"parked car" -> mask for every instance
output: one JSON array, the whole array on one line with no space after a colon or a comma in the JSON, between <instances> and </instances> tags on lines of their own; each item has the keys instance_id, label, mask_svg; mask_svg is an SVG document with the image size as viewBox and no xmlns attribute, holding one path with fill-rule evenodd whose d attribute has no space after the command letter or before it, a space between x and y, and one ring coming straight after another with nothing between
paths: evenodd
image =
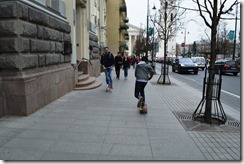
<instances>
[{"instance_id":1,"label":"parked car","mask_svg":"<svg viewBox=\"0 0 244 164\"><path fill-rule=\"evenodd\" d=\"M173 72L177 71L178 73L189 72L194 72L194 74L198 74L198 65L196 63L195 64L191 58L181 58L179 59L175 59L172 65L172 72Z\"/></svg>"},{"instance_id":2,"label":"parked car","mask_svg":"<svg viewBox=\"0 0 244 164\"><path fill-rule=\"evenodd\" d=\"M240 71L240 66L237 61L234 61L223 59L219 60L216 60L215 63L215 73L216 73L220 74L221 72L222 69L222 74L228 73L232 73L235 77Z\"/></svg>"},{"instance_id":3,"label":"parked car","mask_svg":"<svg viewBox=\"0 0 244 164\"><path fill-rule=\"evenodd\" d=\"M196 63L198 66L198 68L202 68L200 69L204 70L206 63L206 61L204 57L191 57L191 58L195 64Z\"/></svg>"}]
</instances>

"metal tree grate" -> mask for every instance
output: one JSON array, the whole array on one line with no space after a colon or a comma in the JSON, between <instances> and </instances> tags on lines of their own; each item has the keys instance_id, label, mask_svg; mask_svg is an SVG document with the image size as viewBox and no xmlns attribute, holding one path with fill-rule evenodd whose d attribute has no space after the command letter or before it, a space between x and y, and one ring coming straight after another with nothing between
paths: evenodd
<instances>
[{"instance_id":1,"label":"metal tree grate","mask_svg":"<svg viewBox=\"0 0 244 164\"><path fill-rule=\"evenodd\" d=\"M230 121L226 123L226 125L236 128L240 128L240 122L232 121Z\"/></svg>"},{"instance_id":2,"label":"metal tree grate","mask_svg":"<svg viewBox=\"0 0 244 164\"><path fill-rule=\"evenodd\" d=\"M209 131L216 132L232 132L236 133L237 131L239 134L240 130L240 122L237 121L229 116L227 116L231 119L224 124L218 125L211 124L207 124L203 122L199 121L194 121L192 118L192 114L189 112L179 112L173 111L174 114L179 121L185 129L185 130L190 131L206 131L211 132Z\"/></svg>"}]
</instances>

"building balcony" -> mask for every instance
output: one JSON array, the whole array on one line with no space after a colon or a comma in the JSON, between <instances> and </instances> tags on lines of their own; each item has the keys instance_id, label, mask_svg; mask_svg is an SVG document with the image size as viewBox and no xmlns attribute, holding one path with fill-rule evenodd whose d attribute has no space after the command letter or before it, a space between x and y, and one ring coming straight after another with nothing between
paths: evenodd
<instances>
[{"instance_id":1,"label":"building balcony","mask_svg":"<svg viewBox=\"0 0 244 164\"><path fill-rule=\"evenodd\" d=\"M129 28L129 26L127 25L120 25L120 28L118 29L123 30L128 30Z\"/></svg>"},{"instance_id":2,"label":"building balcony","mask_svg":"<svg viewBox=\"0 0 244 164\"><path fill-rule=\"evenodd\" d=\"M125 37L130 35L127 33L124 34Z\"/></svg>"},{"instance_id":3,"label":"building balcony","mask_svg":"<svg viewBox=\"0 0 244 164\"><path fill-rule=\"evenodd\" d=\"M127 12L127 7L123 5L122 7L121 5L119 11L120 9L120 13L123 12L127 13L125 12Z\"/></svg>"},{"instance_id":4,"label":"building balcony","mask_svg":"<svg viewBox=\"0 0 244 164\"><path fill-rule=\"evenodd\" d=\"M121 48L127 50L128 50L128 45L126 44L120 44L120 50Z\"/></svg>"}]
</instances>

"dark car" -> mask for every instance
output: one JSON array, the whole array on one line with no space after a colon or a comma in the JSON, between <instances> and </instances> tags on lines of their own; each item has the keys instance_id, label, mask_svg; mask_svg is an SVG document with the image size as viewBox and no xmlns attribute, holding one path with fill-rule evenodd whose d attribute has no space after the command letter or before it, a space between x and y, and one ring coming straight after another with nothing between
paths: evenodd
<instances>
[{"instance_id":1,"label":"dark car","mask_svg":"<svg viewBox=\"0 0 244 164\"><path fill-rule=\"evenodd\" d=\"M237 61L234 61L223 59L220 60L216 60L215 63L215 73L220 74L222 70L222 74L228 73L232 73L235 77L240 71L240 66Z\"/></svg>"},{"instance_id":2,"label":"dark car","mask_svg":"<svg viewBox=\"0 0 244 164\"><path fill-rule=\"evenodd\" d=\"M198 65L196 63L195 64L191 58L178 58L180 59L175 59L175 60L172 65L172 70L173 72L177 71L178 73L189 72L194 72L194 74L198 74Z\"/></svg>"}]
</instances>

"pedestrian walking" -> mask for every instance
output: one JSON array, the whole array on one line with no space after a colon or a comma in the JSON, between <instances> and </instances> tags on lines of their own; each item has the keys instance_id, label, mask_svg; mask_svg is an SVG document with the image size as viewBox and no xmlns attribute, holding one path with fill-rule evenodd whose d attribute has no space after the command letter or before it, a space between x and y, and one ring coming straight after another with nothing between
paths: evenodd
<instances>
[{"instance_id":1,"label":"pedestrian walking","mask_svg":"<svg viewBox=\"0 0 244 164\"><path fill-rule=\"evenodd\" d=\"M120 75L120 70L122 66L123 62L123 59L120 52L118 52L116 57L115 58L115 67L116 77L119 81Z\"/></svg>"},{"instance_id":2,"label":"pedestrian walking","mask_svg":"<svg viewBox=\"0 0 244 164\"><path fill-rule=\"evenodd\" d=\"M108 47L105 47L104 50L104 52L101 57L101 61L100 61L102 66L103 66L105 74L106 81L107 85L106 91L109 92L107 91L112 91L113 87L112 72L114 64L114 57L112 53L110 52Z\"/></svg>"},{"instance_id":3,"label":"pedestrian walking","mask_svg":"<svg viewBox=\"0 0 244 164\"><path fill-rule=\"evenodd\" d=\"M154 71L152 67L146 63L146 59L147 60L145 56L143 56L141 60L138 64L135 69L135 75L136 79L135 86L134 96L138 99L137 107L138 107L140 111L147 108L147 104L145 102L145 90L144 92L145 86L146 86L148 81L153 77L154 73Z\"/></svg>"},{"instance_id":4,"label":"pedestrian walking","mask_svg":"<svg viewBox=\"0 0 244 164\"><path fill-rule=\"evenodd\" d=\"M132 65L133 69L135 69L136 59L136 58L133 54L132 59Z\"/></svg>"},{"instance_id":5,"label":"pedestrian walking","mask_svg":"<svg viewBox=\"0 0 244 164\"><path fill-rule=\"evenodd\" d=\"M129 57L128 59L128 54L125 54L123 60L123 65L124 75L124 79L127 80L128 76L128 70L130 66Z\"/></svg>"}]
</instances>

